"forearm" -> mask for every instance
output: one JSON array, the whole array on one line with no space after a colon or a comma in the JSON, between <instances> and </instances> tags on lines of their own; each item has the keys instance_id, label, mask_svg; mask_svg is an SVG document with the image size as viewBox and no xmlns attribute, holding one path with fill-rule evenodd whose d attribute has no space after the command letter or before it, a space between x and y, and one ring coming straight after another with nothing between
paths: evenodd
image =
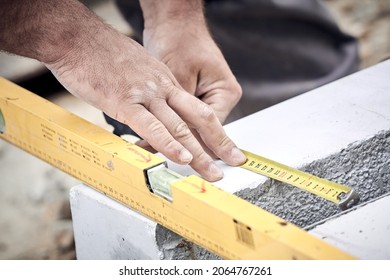
<instances>
[{"instance_id":1,"label":"forearm","mask_svg":"<svg viewBox=\"0 0 390 280\"><path fill-rule=\"evenodd\" d=\"M165 23L190 21L205 26L205 22L203 10L203 0L165 0L161 1L147 0L140 0L141 7L142 9L145 22L145 29L152 28Z\"/></svg>"},{"instance_id":2,"label":"forearm","mask_svg":"<svg viewBox=\"0 0 390 280\"><path fill-rule=\"evenodd\" d=\"M103 22L82 4L76 0L69 0L65 1L55 0L39 0L35 1L27 0L0 0L0 49L9 52L28 57L33 58L45 63L50 63L56 61L69 52L74 49L87 37L86 34L91 33L97 27L105 26Z\"/></svg>"}]
</instances>

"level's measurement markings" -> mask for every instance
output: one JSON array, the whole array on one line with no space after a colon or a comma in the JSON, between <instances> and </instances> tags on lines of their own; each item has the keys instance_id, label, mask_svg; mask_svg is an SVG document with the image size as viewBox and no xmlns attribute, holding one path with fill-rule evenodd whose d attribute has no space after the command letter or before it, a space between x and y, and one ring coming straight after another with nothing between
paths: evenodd
<instances>
[{"instance_id":1,"label":"level's measurement markings","mask_svg":"<svg viewBox=\"0 0 390 280\"><path fill-rule=\"evenodd\" d=\"M249 247L254 247L254 243L252 231L250 227L240 222L235 219L233 219L238 240L246 245L251 246Z\"/></svg>"},{"instance_id":2,"label":"level's measurement markings","mask_svg":"<svg viewBox=\"0 0 390 280\"><path fill-rule=\"evenodd\" d=\"M343 209L347 208L358 202L359 198L357 194L349 187L317 177L313 175L290 167L252 153L243 150L248 159L241 167L282 182L287 183L312 193L339 205Z\"/></svg>"}]
</instances>

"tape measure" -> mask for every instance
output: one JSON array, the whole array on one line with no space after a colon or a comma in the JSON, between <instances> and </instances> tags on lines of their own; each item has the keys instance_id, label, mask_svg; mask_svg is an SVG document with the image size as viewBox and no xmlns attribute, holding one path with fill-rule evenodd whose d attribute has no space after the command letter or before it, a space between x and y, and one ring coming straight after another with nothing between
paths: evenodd
<instances>
[{"instance_id":1,"label":"tape measure","mask_svg":"<svg viewBox=\"0 0 390 280\"><path fill-rule=\"evenodd\" d=\"M258 155L245 151L243 151L248 160L241 166L246 169L279 181L285 183L292 185L321 197L336 204L343 210L347 209L359 202L359 195L352 189L348 187L313 175L290 167Z\"/></svg>"},{"instance_id":2,"label":"tape measure","mask_svg":"<svg viewBox=\"0 0 390 280\"><path fill-rule=\"evenodd\" d=\"M58 106L0 77L0 137L85 183L87 185L115 200L141 213L187 239L225 259L354 259L350 255L309 234L302 229L234 195L224 191L196 176L183 177L169 169L163 159L119 137L78 117ZM244 168L262 169L257 162L251 163L254 159L251 154Z\"/></svg>"}]
</instances>

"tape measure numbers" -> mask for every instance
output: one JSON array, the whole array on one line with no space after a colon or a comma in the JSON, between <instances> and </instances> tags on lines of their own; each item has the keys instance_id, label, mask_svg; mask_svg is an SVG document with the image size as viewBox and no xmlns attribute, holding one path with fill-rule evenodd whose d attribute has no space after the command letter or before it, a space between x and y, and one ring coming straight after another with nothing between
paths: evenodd
<instances>
[{"instance_id":1,"label":"tape measure numbers","mask_svg":"<svg viewBox=\"0 0 390 280\"><path fill-rule=\"evenodd\" d=\"M168 169L164 160L119 137L78 117L58 106L0 77L0 137L71 175L98 191L119 202L141 213L185 238L226 259L354 259L350 255L311 235L302 229L234 195L224 191L196 176L184 177Z\"/></svg>"},{"instance_id":2,"label":"tape measure numbers","mask_svg":"<svg viewBox=\"0 0 390 280\"><path fill-rule=\"evenodd\" d=\"M294 186L321 197L338 205L343 210L344 210L358 203L359 199L359 195L352 189L348 187L313 175L290 167L274 161L246 151L243 151L248 159L241 167L254 172L268 177Z\"/></svg>"}]
</instances>

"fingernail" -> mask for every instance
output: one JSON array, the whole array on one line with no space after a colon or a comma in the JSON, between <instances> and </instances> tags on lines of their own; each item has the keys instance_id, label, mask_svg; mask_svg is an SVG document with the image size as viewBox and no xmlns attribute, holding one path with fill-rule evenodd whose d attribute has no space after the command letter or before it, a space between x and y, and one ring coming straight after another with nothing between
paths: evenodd
<instances>
[{"instance_id":1,"label":"fingernail","mask_svg":"<svg viewBox=\"0 0 390 280\"><path fill-rule=\"evenodd\" d=\"M187 164L191 162L193 158L192 154L188 151L184 149L180 152L180 161L183 163Z\"/></svg>"},{"instance_id":2,"label":"fingernail","mask_svg":"<svg viewBox=\"0 0 390 280\"><path fill-rule=\"evenodd\" d=\"M234 147L231 152L231 156L233 161L238 165L245 163L245 162L247 159L243 152L236 147Z\"/></svg>"},{"instance_id":3,"label":"fingernail","mask_svg":"<svg viewBox=\"0 0 390 280\"><path fill-rule=\"evenodd\" d=\"M216 181L223 178L224 174L222 170L214 163L211 163L209 166L209 172L214 180Z\"/></svg>"}]
</instances>

